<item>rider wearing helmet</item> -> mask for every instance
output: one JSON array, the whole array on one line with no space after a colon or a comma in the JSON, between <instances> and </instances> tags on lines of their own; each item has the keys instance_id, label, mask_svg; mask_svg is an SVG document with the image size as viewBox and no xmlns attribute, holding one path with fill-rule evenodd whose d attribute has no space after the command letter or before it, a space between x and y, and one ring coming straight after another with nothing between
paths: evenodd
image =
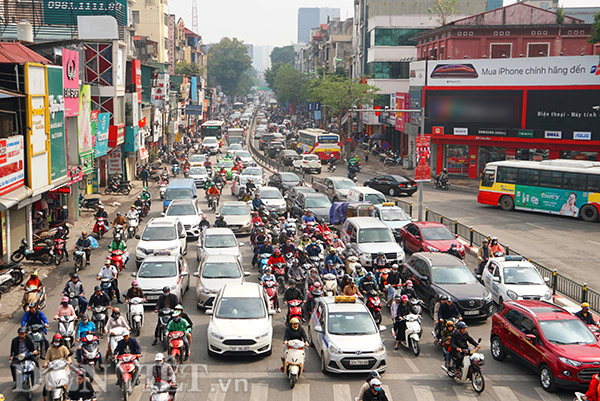
<instances>
[{"instance_id":1,"label":"rider wearing helmet","mask_svg":"<svg viewBox=\"0 0 600 401\"><path fill-rule=\"evenodd\" d=\"M377 285L375 281L375 277L373 273L369 272L360 282L359 285L359 289L362 295L365 296L369 291L373 290L377 291Z\"/></svg>"},{"instance_id":2,"label":"rider wearing helmet","mask_svg":"<svg viewBox=\"0 0 600 401\"><path fill-rule=\"evenodd\" d=\"M269 258L268 263L269 266L272 266L278 263L285 264L285 259L282 255L280 250L279 249L275 249L274 254Z\"/></svg>"},{"instance_id":3,"label":"rider wearing helmet","mask_svg":"<svg viewBox=\"0 0 600 401\"><path fill-rule=\"evenodd\" d=\"M459 251L456 243L452 243L450 247L445 253L447 253L456 257L459 259L463 260L464 258L464 257Z\"/></svg>"},{"instance_id":4,"label":"rider wearing helmet","mask_svg":"<svg viewBox=\"0 0 600 401\"><path fill-rule=\"evenodd\" d=\"M458 372L458 368L462 366L462 353L468 351L468 344L471 344L479 349L478 343L468 334L467 330L467 326L465 322L460 321L456 324L456 328L450 337L450 349L451 355L454 360L455 364L454 365L457 369L456 373Z\"/></svg>"},{"instance_id":5,"label":"rider wearing helmet","mask_svg":"<svg viewBox=\"0 0 600 401\"><path fill-rule=\"evenodd\" d=\"M86 256L86 265L90 265L90 257L92 244L90 239L88 237L88 233L84 230L81 235L78 239L75 245L76 248L80 248L81 249L85 252Z\"/></svg>"},{"instance_id":6,"label":"rider wearing helmet","mask_svg":"<svg viewBox=\"0 0 600 401\"><path fill-rule=\"evenodd\" d=\"M399 270L399 266L396 262L392 266L392 268L387 277L387 282L388 286L387 291L387 296L388 304L392 304L391 303L393 299L393 296L396 290L400 285L402 280L401 275ZM382 283L384 282L380 282L380 287Z\"/></svg>"},{"instance_id":7,"label":"rider wearing helmet","mask_svg":"<svg viewBox=\"0 0 600 401\"><path fill-rule=\"evenodd\" d=\"M176 376L172 366L170 363L164 363L165 358L163 353L156 353L154 360L154 364L152 367L152 374L148 374L147 376L145 388L148 389L151 385L160 383L165 382L169 384L170 386L169 392L171 395L170 399L173 400L177 385L176 382Z\"/></svg>"},{"instance_id":8,"label":"rider wearing helmet","mask_svg":"<svg viewBox=\"0 0 600 401\"><path fill-rule=\"evenodd\" d=\"M576 316L582 320L586 325L594 325L596 324L592 315L590 311L589 313L590 304L586 302L585 302L581 304L581 310L574 314Z\"/></svg>"},{"instance_id":9,"label":"rider wearing helmet","mask_svg":"<svg viewBox=\"0 0 600 401\"><path fill-rule=\"evenodd\" d=\"M224 221L224 216L220 214L217 214L216 217L215 224L214 222L214 227L219 228L226 228L227 226L227 224L225 220Z\"/></svg>"},{"instance_id":10,"label":"rider wearing helmet","mask_svg":"<svg viewBox=\"0 0 600 401\"><path fill-rule=\"evenodd\" d=\"M117 356L127 354L137 355L139 360L139 357L141 357L142 351L141 347L135 338L130 337L129 331L123 332L123 337L117 344L115 348L114 355ZM136 358L131 362L135 365L135 369L132 375L136 383L139 381L138 374L139 376L139 362ZM121 375L117 374L117 385L121 384L120 383L120 376ZM116 365L116 371L119 372L119 368L120 362Z\"/></svg>"},{"instance_id":11,"label":"rider wearing helmet","mask_svg":"<svg viewBox=\"0 0 600 401\"><path fill-rule=\"evenodd\" d=\"M335 248L331 247L329 250L329 254L325 257L324 262L326 264L331 261L334 265L337 264L343 265L344 263L338 255Z\"/></svg>"},{"instance_id":12,"label":"rider wearing helmet","mask_svg":"<svg viewBox=\"0 0 600 401\"><path fill-rule=\"evenodd\" d=\"M300 318L294 317L290 319L289 324L285 331L283 339L284 348L283 352L282 361L282 365L285 364L285 356L287 351L287 347L288 341L293 340L298 340L303 341L306 347L309 347L308 337L304 329L300 325Z\"/></svg>"},{"instance_id":13,"label":"rider wearing helmet","mask_svg":"<svg viewBox=\"0 0 600 401\"><path fill-rule=\"evenodd\" d=\"M399 304L396 297L396 305L394 319L395 344L394 349L397 350L401 340L405 339L406 322L403 318L407 315L413 313L411 306L409 302L409 297L406 295L401 295Z\"/></svg>"},{"instance_id":14,"label":"rider wearing helmet","mask_svg":"<svg viewBox=\"0 0 600 401\"><path fill-rule=\"evenodd\" d=\"M55 333L52 339L51 345L46 354L46 362L44 365L45 368L49 362L60 359L64 359L68 362L70 362L70 352L68 348L63 344L63 338L61 334Z\"/></svg>"},{"instance_id":15,"label":"rider wearing helmet","mask_svg":"<svg viewBox=\"0 0 600 401\"><path fill-rule=\"evenodd\" d=\"M349 283L344 286L343 290L343 294L347 296L357 296L359 295L359 291L357 286L355 282L350 276L346 274L343 278Z\"/></svg>"},{"instance_id":16,"label":"rider wearing helmet","mask_svg":"<svg viewBox=\"0 0 600 401\"><path fill-rule=\"evenodd\" d=\"M417 298L416 292L415 292L412 281L411 280L407 280L402 287L401 291L401 295L407 295L410 299Z\"/></svg>"},{"instance_id":17,"label":"rider wearing helmet","mask_svg":"<svg viewBox=\"0 0 600 401\"><path fill-rule=\"evenodd\" d=\"M191 332L192 328L189 324L187 320L183 319L181 315L181 310L175 310L172 315L172 317L169 321L166 328L166 335L168 336L170 332L178 331L186 334L182 339L184 343L185 352L184 358L186 361L189 357L189 350L190 346L187 334Z\"/></svg>"}]
</instances>

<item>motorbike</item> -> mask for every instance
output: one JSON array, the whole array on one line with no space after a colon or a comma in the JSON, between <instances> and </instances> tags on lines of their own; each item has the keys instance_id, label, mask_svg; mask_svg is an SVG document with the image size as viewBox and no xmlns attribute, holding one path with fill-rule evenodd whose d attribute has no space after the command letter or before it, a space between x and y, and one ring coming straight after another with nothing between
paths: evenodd
<instances>
[{"instance_id":1,"label":"motorbike","mask_svg":"<svg viewBox=\"0 0 600 401\"><path fill-rule=\"evenodd\" d=\"M382 320L381 307L381 302L379 296L375 290L369 290L366 295L366 305L368 309L371 313L377 325L380 325Z\"/></svg>"},{"instance_id":2,"label":"motorbike","mask_svg":"<svg viewBox=\"0 0 600 401\"><path fill-rule=\"evenodd\" d=\"M137 228L139 224L139 218L135 217L127 217L127 237L130 238L134 238L136 233L137 233Z\"/></svg>"},{"instance_id":3,"label":"motorbike","mask_svg":"<svg viewBox=\"0 0 600 401\"><path fill-rule=\"evenodd\" d=\"M302 300L296 299L294 299L287 302L288 306L288 310L286 320L286 326L288 325L290 320L294 317L296 317L302 321L303 320L302 307Z\"/></svg>"},{"instance_id":4,"label":"motorbike","mask_svg":"<svg viewBox=\"0 0 600 401\"><path fill-rule=\"evenodd\" d=\"M485 383L481 368L485 363L485 357L482 353L476 352L477 349L470 348L463 352L463 360L462 367L456 367L453 358L450 358L450 364L448 367L442 364L442 369L446 372L449 377L454 378L455 382L464 383L470 381L474 391L478 393L482 393L485 387ZM455 373L455 369L458 369L458 374ZM481 339L477 341L480 343Z\"/></svg>"},{"instance_id":5,"label":"motorbike","mask_svg":"<svg viewBox=\"0 0 600 401\"><path fill-rule=\"evenodd\" d=\"M304 317L304 321L307 321L310 317L312 315L313 309L315 305L315 299L324 296L323 290L320 288L315 288L310 291L308 301L304 303L303 307Z\"/></svg>"},{"instance_id":6,"label":"motorbike","mask_svg":"<svg viewBox=\"0 0 600 401\"><path fill-rule=\"evenodd\" d=\"M115 361L118 365L117 374L119 378L123 400L127 401L134 388L136 381L134 377L135 370L135 366L134 361L138 359L138 355L128 354L123 354L115 357Z\"/></svg>"},{"instance_id":7,"label":"motorbike","mask_svg":"<svg viewBox=\"0 0 600 401\"><path fill-rule=\"evenodd\" d=\"M130 193L132 188L130 183L128 182L120 182L116 179L112 179L107 186L105 190L105 194L111 194L111 193L127 195Z\"/></svg>"},{"instance_id":8,"label":"motorbike","mask_svg":"<svg viewBox=\"0 0 600 401\"><path fill-rule=\"evenodd\" d=\"M183 340L185 333L181 331L175 331L169 332L168 339L168 351L172 362L176 367L184 362L185 354L185 345Z\"/></svg>"},{"instance_id":9,"label":"motorbike","mask_svg":"<svg viewBox=\"0 0 600 401\"><path fill-rule=\"evenodd\" d=\"M129 322L132 332L136 337L140 335L141 328L143 325L144 317L144 313L143 298L136 297L129 299L128 304L128 316Z\"/></svg>"},{"instance_id":10,"label":"motorbike","mask_svg":"<svg viewBox=\"0 0 600 401\"><path fill-rule=\"evenodd\" d=\"M34 245L32 252L29 250L29 246L26 240L22 239L20 247L11 254L11 260L16 263L20 262L24 259L28 261L40 261L42 264L49 265L52 263L53 258L51 254L51 247L46 244Z\"/></svg>"},{"instance_id":11,"label":"motorbike","mask_svg":"<svg viewBox=\"0 0 600 401\"><path fill-rule=\"evenodd\" d=\"M288 378L290 386L293 390L297 381L300 377L304 369L305 353L304 349L305 343L300 340L290 340L287 344L285 355L285 365L282 369Z\"/></svg>"},{"instance_id":12,"label":"motorbike","mask_svg":"<svg viewBox=\"0 0 600 401\"><path fill-rule=\"evenodd\" d=\"M282 263L275 263L272 267L273 274L275 275L277 281L279 293L283 293L285 289L285 271L284 264Z\"/></svg>"},{"instance_id":13,"label":"motorbike","mask_svg":"<svg viewBox=\"0 0 600 401\"><path fill-rule=\"evenodd\" d=\"M447 190L451 189L450 188L450 184L448 180L442 180L434 179L433 182L434 189Z\"/></svg>"},{"instance_id":14,"label":"motorbike","mask_svg":"<svg viewBox=\"0 0 600 401\"><path fill-rule=\"evenodd\" d=\"M219 203L219 195L215 195L210 195L208 202L208 204L209 208L213 211L214 214L216 211L216 209Z\"/></svg>"},{"instance_id":15,"label":"motorbike","mask_svg":"<svg viewBox=\"0 0 600 401\"><path fill-rule=\"evenodd\" d=\"M575 399L574 397L573 401L589 401L585 393L577 392L574 393Z\"/></svg>"},{"instance_id":16,"label":"motorbike","mask_svg":"<svg viewBox=\"0 0 600 401\"><path fill-rule=\"evenodd\" d=\"M180 171L180 168L178 163L176 163L172 165L172 173L174 177L177 177Z\"/></svg>"},{"instance_id":17,"label":"motorbike","mask_svg":"<svg viewBox=\"0 0 600 401\"><path fill-rule=\"evenodd\" d=\"M160 196L161 200L164 200L166 190L167 186L165 184L161 184L160 187Z\"/></svg>"},{"instance_id":18,"label":"motorbike","mask_svg":"<svg viewBox=\"0 0 600 401\"><path fill-rule=\"evenodd\" d=\"M326 273L322 278L323 278L323 287L324 295L327 296L333 296L337 295L338 291L338 287L337 278L334 274L330 273Z\"/></svg>"},{"instance_id":19,"label":"motorbike","mask_svg":"<svg viewBox=\"0 0 600 401\"><path fill-rule=\"evenodd\" d=\"M117 224L114 226L113 233L113 237L117 236L115 235L120 235L122 240L125 241L127 241L128 237L128 232L126 231L124 226L119 224Z\"/></svg>"},{"instance_id":20,"label":"motorbike","mask_svg":"<svg viewBox=\"0 0 600 401\"><path fill-rule=\"evenodd\" d=\"M100 355L99 339L97 335L88 332L87 334L81 337L81 366L89 366L94 370L100 368Z\"/></svg>"},{"instance_id":21,"label":"motorbike","mask_svg":"<svg viewBox=\"0 0 600 401\"><path fill-rule=\"evenodd\" d=\"M108 318L107 313L108 306L102 306L98 305L91 308L92 312L92 321L96 327L96 332L97 336L102 337L104 333L104 328Z\"/></svg>"},{"instance_id":22,"label":"motorbike","mask_svg":"<svg viewBox=\"0 0 600 401\"><path fill-rule=\"evenodd\" d=\"M83 209L97 211L102 203L101 199L97 197L95 198L84 198L81 194L79 201L79 205L80 209Z\"/></svg>"},{"instance_id":23,"label":"motorbike","mask_svg":"<svg viewBox=\"0 0 600 401\"><path fill-rule=\"evenodd\" d=\"M120 273L124 268L128 258L127 252L121 251L123 250L116 250L110 251L110 256L107 258L111 260L111 264L115 266L118 270Z\"/></svg>"},{"instance_id":24,"label":"motorbike","mask_svg":"<svg viewBox=\"0 0 600 401\"><path fill-rule=\"evenodd\" d=\"M317 271L321 271L321 257L317 256L310 256L309 259L312 266L313 267L317 269Z\"/></svg>"},{"instance_id":25,"label":"motorbike","mask_svg":"<svg viewBox=\"0 0 600 401\"><path fill-rule=\"evenodd\" d=\"M100 286L103 292L104 292L108 295L111 300L114 299L115 293L114 295L114 290L112 284L113 280L108 278L101 278L101 282Z\"/></svg>"},{"instance_id":26,"label":"motorbike","mask_svg":"<svg viewBox=\"0 0 600 401\"><path fill-rule=\"evenodd\" d=\"M66 397L69 386L69 371L66 359L57 359L49 362L45 371L46 374L45 381L46 390L50 400L57 401L65 399Z\"/></svg>"},{"instance_id":27,"label":"motorbike","mask_svg":"<svg viewBox=\"0 0 600 401\"><path fill-rule=\"evenodd\" d=\"M158 340L163 344L165 351L168 347L168 338L166 332L166 327L172 315L173 310L169 308L164 308L159 310L158 314L159 324L159 336Z\"/></svg>"},{"instance_id":28,"label":"motorbike","mask_svg":"<svg viewBox=\"0 0 600 401\"><path fill-rule=\"evenodd\" d=\"M0 265L0 276L6 276L11 279L5 281L11 281L9 285L20 285L23 281L25 273L21 263L11 263L4 265Z\"/></svg>"},{"instance_id":29,"label":"motorbike","mask_svg":"<svg viewBox=\"0 0 600 401\"><path fill-rule=\"evenodd\" d=\"M44 324L34 324L28 327L28 334L31 338L35 345L36 351L37 349L39 357L45 356L47 349L46 349L44 328Z\"/></svg>"},{"instance_id":30,"label":"motorbike","mask_svg":"<svg viewBox=\"0 0 600 401\"><path fill-rule=\"evenodd\" d=\"M406 325L404 336L404 340L399 341L401 345L412 350L415 356L419 356L420 352L420 348L419 344L421 333L422 335L421 319L419 315L411 313L403 317ZM392 328L392 333L395 337L397 335Z\"/></svg>"},{"instance_id":31,"label":"motorbike","mask_svg":"<svg viewBox=\"0 0 600 401\"><path fill-rule=\"evenodd\" d=\"M265 289L266 294L269 301L270 307L272 310L274 309L275 297L277 297L277 283L273 281L266 281L263 285Z\"/></svg>"},{"instance_id":32,"label":"motorbike","mask_svg":"<svg viewBox=\"0 0 600 401\"><path fill-rule=\"evenodd\" d=\"M28 400L32 400L33 396L33 388L35 384L34 373L37 366L33 360L29 359L33 354L29 352L17 354L15 357L16 362L13 362L15 366L16 377L18 381L16 384L19 392L23 392Z\"/></svg>"},{"instance_id":33,"label":"motorbike","mask_svg":"<svg viewBox=\"0 0 600 401\"><path fill-rule=\"evenodd\" d=\"M60 238L55 238L54 241L53 247L51 251L52 257L53 255L54 262L56 266L59 266L62 261L62 259L67 257L66 256L64 250L66 239Z\"/></svg>"},{"instance_id":34,"label":"motorbike","mask_svg":"<svg viewBox=\"0 0 600 401\"><path fill-rule=\"evenodd\" d=\"M150 387L151 393L150 397L150 401L175 401L175 394L177 387L175 386L171 386L169 382L161 381Z\"/></svg>"},{"instance_id":35,"label":"motorbike","mask_svg":"<svg viewBox=\"0 0 600 401\"><path fill-rule=\"evenodd\" d=\"M328 167L328 172L332 173L336 171L336 165L332 163L330 163Z\"/></svg>"},{"instance_id":36,"label":"motorbike","mask_svg":"<svg viewBox=\"0 0 600 401\"><path fill-rule=\"evenodd\" d=\"M43 309L46 305L46 292L45 287L42 287L41 290L35 286L31 286L24 288L25 293L22 300L22 304L24 312L27 312L29 309L29 304L33 302L37 303L39 309Z\"/></svg>"},{"instance_id":37,"label":"motorbike","mask_svg":"<svg viewBox=\"0 0 600 401\"><path fill-rule=\"evenodd\" d=\"M73 316L65 316L67 315L58 317L58 331L63 337L64 344L67 348L71 348L74 342L76 329L75 328L76 322L76 318Z\"/></svg>"},{"instance_id":38,"label":"motorbike","mask_svg":"<svg viewBox=\"0 0 600 401\"><path fill-rule=\"evenodd\" d=\"M114 355L114 352L120 340L122 340L125 333L129 331L124 327L115 327L110 330L108 334L109 335L108 344L109 344L107 352L107 359L106 363L108 364L110 359L113 363L117 362L110 356Z\"/></svg>"},{"instance_id":39,"label":"motorbike","mask_svg":"<svg viewBox=\"0 0 600 401\"><path fill-rule=\"evenodd\" d=\"M103 217L98 217L94 220L96 220L93 230L94 233L97 233L98 237L102 239L103 235L107 233L109 229L108 226L107 219Z\"/></svg>"},{"instance_id":40,"label":"motorbike","mask_svg":"<svg viewBox=\"0 0 600 401\"><path fill-rule=\"evenodd\" d=\"M85 266L86 266L87 261L87 257L85 252L82 248L78 248L74 251L73 255L74 261L74 271L77 272Z\"/></svg>"}]
</instances>

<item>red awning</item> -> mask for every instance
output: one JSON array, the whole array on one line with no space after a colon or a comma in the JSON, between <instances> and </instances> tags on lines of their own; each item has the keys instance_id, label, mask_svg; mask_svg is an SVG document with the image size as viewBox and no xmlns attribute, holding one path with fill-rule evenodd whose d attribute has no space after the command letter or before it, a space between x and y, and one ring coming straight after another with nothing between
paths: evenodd
<instances>
[{"instance_id":1,"label":"red awning","mask_svg":"<svg viewBox=\"0 0 600 401\"><path fill-rule=\"evenodd\" d=\"M51 64L51 62L39 54L19 43L13 42L0 42L0 63L5 64L24 64L29 62L33 62L45 64Z\"/></svg>"}]
</instances>

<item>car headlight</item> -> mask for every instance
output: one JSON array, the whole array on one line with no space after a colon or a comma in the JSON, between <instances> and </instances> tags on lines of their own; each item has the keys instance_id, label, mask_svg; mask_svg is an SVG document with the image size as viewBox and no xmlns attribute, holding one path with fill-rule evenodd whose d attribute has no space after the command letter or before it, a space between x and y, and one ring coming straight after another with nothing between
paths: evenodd
<instances>
[{"instance_id":1,"label":"car headlight","mask_svg":"<svg viewBox=\"0 0 600 401\"><path fill-rule=\"evenodd\" d=\"M571 366L576 367L578 367L582 365L582 362L581 362L571 359L565 357L559 356L559 360L564 363Z\"/></svg>"},{"instance_id":2,"label":"car headlight","mask_svg":"<svg viewBox=\"0 0 600 401\"><path fill-rule=\"evenodd\" d=\"M177 285L175 284L176 285L171 285L170 287L171 291L173 291L177 289Z\"/></svg>"},{"instance_id":3,"label":"car headlight","mask_svg":"<svg viewBox=\"0 0 600 401\"><path fill-rule=\"evenodd\" d=\"M429 251L432 252L439 252L439 249L436 248L428 245L426 246Z\"/></svg>"},{"instance_id":4,"label":"car headlight","mask_svg":"<svg viewBox=\"0 0 600 401\"><path fill-rule=\"evenodd\" d=\"M383 341L375 351L375 353L381 353L385 351L385 347L383 343Z\"/></svg>"},{"instance_id":5,"label":"car headlight","mask_svg":"<svg viewBox=\"0 0 600 401\"><path fill-rule=\"evenodd\" d=\"M546 300L551 300L552 296L552 294L550 290L549 290L544 294L543 298Z\"/></svg>"},{"instance_id":6,"label":"car headlight","mask_svg":"<svg viewBox=\"0 0 600 401\"><path fill-rule=\"evenodd\" d=\"M342 355L343 353L341 349L335 345L334 344L330 344L328 348L329 353L333 355Z\"/></svg>"},{"instance_id":7,"label":"car headlight","mask_svg":"<svg viewBox=\"0 0 600 401\"><path fill-rule=\"evenodd\" d=\"M269 331L268 329L266 330L262 333L256 336L255 338L256 340L260 340L265 338L269 335Z\"/></svg>"},{"instance_id":8,"label":"car headlight","mask_svg":"<svg viewBox=\"0 0 600 401\"><path fill-rule=\"evenodd\" d=\"M487 303L492 301L492 297L491 293L488 292L485 297L484 302Z\"/></svg>"},{"instance_id":9,"label":"car headlight","mask_svg":"<svg viewBox=\"0 0 600 401\"><path fill-rule=\"evenodd\" d=\"M211 329L210 334L211 337L220 341L224 340L224 337L219 333L213 329Z\"/></svg>"},{"instance_id":10,"label":"car headlight","mask_svg":"<svg viewBox=\"0 0 600 401\"><path fill-rule=\"evenodd\" d=\"M139 252L143 254L146 254L147 253L146 249L142 248L137 248L137 252Z\"/></svg>"},{"instance_id":11,"label":"car headlight","mask_svg":"<svg viewBox=\"0 0 600 401\"><path fill-rule=\"evenodd\" d=\"M515 292L511 290L508 290L507 293L508 297L513 300L517 300L518 298L518 294Z\"/></svg>"}]
</instances>

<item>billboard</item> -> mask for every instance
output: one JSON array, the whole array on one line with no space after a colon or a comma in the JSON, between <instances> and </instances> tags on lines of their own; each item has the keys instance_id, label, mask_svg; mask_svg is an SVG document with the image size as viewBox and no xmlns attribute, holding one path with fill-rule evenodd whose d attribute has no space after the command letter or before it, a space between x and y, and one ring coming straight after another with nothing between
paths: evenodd
<instances>
[{"instance_id":1,"label":"billboard","mask_svg":"<svg viewBox=\"0 0 600 401\"><path fill-rule=\"evenodd\" d=\"M406 131L405 130L405 125L409 120L409 112L397 112L395 120L395 130L402 132ZM409 94L407 93L396 92L396 97L395 95L396 102L395 109L408 109L410 105L409 102Z\"/></svg>"},{"instance_id":2,"label":"billboard","mask_svg":"<svg viewBox=\"0 0 600 401\"><path fill-rule=\"evenodd\" d=\"M91 106L90 85L82 85L80 91L79 103L80 113L78 121L79 123L79 153L81 154L89 152L92 148L91 114Z\"/></svg>"},{"instance_id":3,"label":"billboard","mask_svg":"<svg viewBox=\"0 0 600 401\"><path fill-rule=\"evenodd\" d=\"M23 136L18 135L11 137L0 139L0 196L4 195L24 185L24 147Z\"/></svg>"},{"instance_id":4,"label":"billboard","mask_svg":"<svg viewBox=\"0 0 600 401\"><path fill-rule=\"evenodd\" d=\"M415 151L416 153L415 158L416 162L415 175L415 181L431 181L431 170L430 166L431 156L431 138L427 136L419 136L415 138Z\"/></svg>"},{"instance_id":5,"label":"billboard","mask_svg":"<svg viewBox=\"0 0 600 401\"><path fill-rule=\"evenodd\" d=\"M45 25L64 25L77 26L77 16L88 16L109 15L114 17L117 21L118 25L122 26L127 25L127 0L98 0L94 1L84 0L45 0L43 3L44 10L43 15Z\"/></svg>"},{"instance_id":6,"label":"billboard","mask_svg":"<svg viewBox=\"0 0 600 401\"><path fill-rule=\"evenodd\" d=\"M563 56L557 57L512 58L492 59L445 60L441 61L431 60L427 62L427 86L550 86L573 85L600 85L600 68L598 56ZM411 63L411 69L415 63Z\"/></svg>"},{"instance_id":7,"label":"billboard","mask_svg":"<svg viewBox=\"0 0 600 401\"><path fill-rule=\"evenodd\" d=\"M96 136L95 157L98 157L106 155L108 148L109 125L110 123L110 113L99 113L98 116L96 126Z\"/></svg>"},{"instance_id":8,"label":"billboard","mask_svg":"<svg viewBox=\"0 0 600 401\"><path fill-rule=\"evenodd\" d=\"M49 108L50 144L51 170L51 179L53 181L66 176L67 172L66 142L65 127L65 110L63 83L63 67L47 66L48 95Z\"/></svg>"},{"instance_id":9,"label":"billboard","mask_svg":"<svg viewBox=\"0 0 600 401\"><path fill-rule=\"evenodd\" d=\"M66 49L62 49L63 82L64 90L64 96L65 116L68 117L77 116L79 112L79 53L76 51Z\"/></svg>"}]
</instances>

